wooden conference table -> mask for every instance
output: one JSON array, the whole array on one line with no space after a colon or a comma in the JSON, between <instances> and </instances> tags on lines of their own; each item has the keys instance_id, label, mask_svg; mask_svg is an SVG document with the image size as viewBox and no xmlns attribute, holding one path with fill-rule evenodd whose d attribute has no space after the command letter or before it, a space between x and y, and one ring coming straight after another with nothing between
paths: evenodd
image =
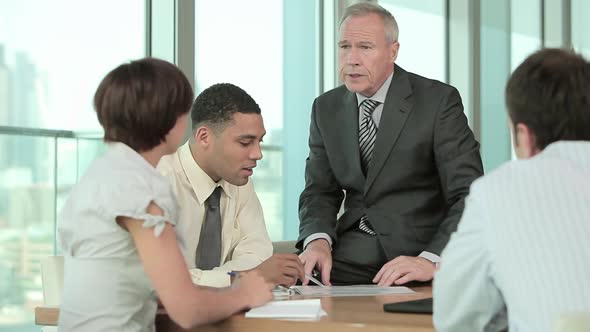
<instances>
[{"instance_id":1,"label":"wooden conference table","mask_svg":"<svg viewBox=\"0 0 590 332\"><path fill-rule=\"evenodd\" d=\"M322 308L329 314L316 321L289 321L266 319L245 318L243 313L238 313L223 321L213 324L197 327L189 331L209 332L226 331L236 331L257 332L261 331L300 332L312 332L316 331L331 332L343 332L364 330L379 332L383 331L398 332L435 332L432 321L432 315L387 313L383 311L383 304L387 303L414 300L432 297L432 288L428 286L412 288L418 293L409 295L392 295L357 297L321 297ZM36 307L35 312L36 325L56 325L59 313L59 307ZM161 332L170 332L185 331L172 322L164 310L160 310L156 318L156 331ZM294 296L290 299L301 299L301 296Z\"/></svg>"}]
</instances>

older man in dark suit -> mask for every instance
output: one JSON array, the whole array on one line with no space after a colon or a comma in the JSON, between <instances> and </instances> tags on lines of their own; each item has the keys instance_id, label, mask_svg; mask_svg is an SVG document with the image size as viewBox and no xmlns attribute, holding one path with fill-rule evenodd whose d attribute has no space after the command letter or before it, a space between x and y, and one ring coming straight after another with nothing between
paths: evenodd
<instances>
[{"instance_id":1,"label":"older man in dark suit","mask_svg":"<svg viewBox=\"0 0 590 332\"><path fill-rule=\"evenodd\" d=\"M448 85L407 72L395 64L399 48L397 23L388 11L375 4L359 3L347 8L340 25L339 56L340 74L345 85L324 93L314 101L309 138L310 153L306 165L306 185L299 202L300 236L297 245L304 250L301 256L308 274L315 266L319 269L325 284L361 284L376 283L380 285L403 284L410 281L428 281L432 279L441 252L458 223L470 184L483 173L478 144L467 124L460 97L456 89ZM344 200L344 214L336 217Z\"/></svg>"}]
</instances>

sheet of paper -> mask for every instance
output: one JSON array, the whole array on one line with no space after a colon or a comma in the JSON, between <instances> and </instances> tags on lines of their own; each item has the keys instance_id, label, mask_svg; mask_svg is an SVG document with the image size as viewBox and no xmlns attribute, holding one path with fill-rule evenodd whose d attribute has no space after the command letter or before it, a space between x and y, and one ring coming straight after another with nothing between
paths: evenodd
<instances>
[{"instance_id":1,"label":"sheet of paper","mask_svg":"<svg viewBox=\"0 0 590 332\"><path fill-rule=\"evenodd\" d=\"M273 301L272 301L262 306L252 309L245 314L245 318L270 318L293 319L318 319L322 316L326 315L326 312L322 309L320 299L312 299L308 300Z\"/></svg>"},{"instance_id":2,"label":"sheet of paper","mask_svg":"<svg viewBox=\"0 0 590 332\"><path fill-rule=\"evenodd\" d=\"M316 286L296 286L290 287L298 294L308 296L314 296L321 297L326 296L330 297L343 296L371 296L380 295L403 294L412 294L416 293L409 288L401 286L389 287L382 287L375 285L353 285L351 286L328 286L324 287Z\"/></svg>"}]
</instances>

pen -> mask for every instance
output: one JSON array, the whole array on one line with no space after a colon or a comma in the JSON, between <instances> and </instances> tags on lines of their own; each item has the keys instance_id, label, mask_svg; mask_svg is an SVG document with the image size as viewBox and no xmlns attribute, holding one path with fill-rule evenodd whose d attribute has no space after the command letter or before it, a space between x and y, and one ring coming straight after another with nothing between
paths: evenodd
<instances>
[{"instance_id":1,"label":"pen","mask_svg":"<svg viewBox=\"0 0 590 332\"><path fill-rule=\"evenodd\" d=\"M320 281L309 274L306 273L305 276L307 278L315 284L321 287L327 287L320 282Z\"/></svg>"},{"instance_id":2,"label":"pen","mask_svg":"<svg viewBox=\"0 0 590 332\"><path fill-rule=\"evenodd\" d=\"M287 288L287 287L281 285L277 285L276 288L282 291L287 293L288 297L289 296L293 295L293 290L291 288Z\"/></svg>"},{"instance_id":3,"label":"pen","mask_svg":"<svg viewBox=\"0 0 590 332\"><path fill-rule=\"evenodd\" d=\"M305 277L311 281L315 284L321 287L327 287L321 283L318 279L314 278L315 277L307 273L305 273ZM317 271L314 269L312 272L313 275L318 275ZM303 253L299 254L300 259L301 257Z\"/></svg>"}]
</instances>

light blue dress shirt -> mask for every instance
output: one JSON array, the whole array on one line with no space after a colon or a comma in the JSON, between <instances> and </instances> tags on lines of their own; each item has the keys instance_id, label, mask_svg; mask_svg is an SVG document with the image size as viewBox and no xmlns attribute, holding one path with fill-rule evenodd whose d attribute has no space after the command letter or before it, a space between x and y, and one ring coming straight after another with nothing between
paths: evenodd
<instances>
[{"instance_id":1,"label":"light blue dress shirt","mask_svg":"<svg viewBox=\"0 0 590 332\"><path fill-rule=\"evenodd\" d=\"M590 311L590 214L590 142L562 142L551 143L544 151L530 159L509 162L473 183L461 221L441 256L441 268L434 277L434 322L438 332L454 332L500 331L508 325L510 332L549 332L561 313Z\"/></svg>"}]
</instances>

